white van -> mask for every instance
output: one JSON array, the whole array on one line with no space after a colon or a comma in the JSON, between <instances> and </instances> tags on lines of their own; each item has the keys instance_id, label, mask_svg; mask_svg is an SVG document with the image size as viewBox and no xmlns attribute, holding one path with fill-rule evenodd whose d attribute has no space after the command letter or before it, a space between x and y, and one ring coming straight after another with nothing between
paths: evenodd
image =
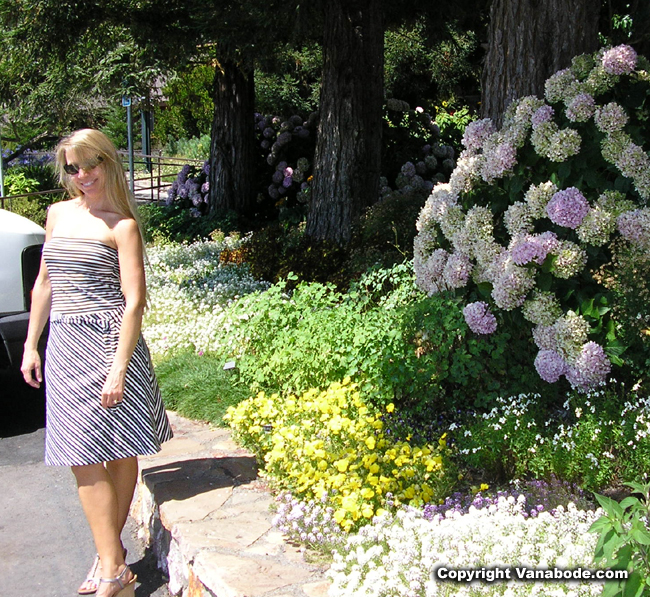
<instances>
[{"instance_id":1,"label":"white van","mask_svg":"<svg viewBox=\"0 0 650 597\"><path fill-rule=\"evenodd\" d=\"M39 270L42 247L45 239L45 229L28 219L0 208L0 371L7 370L19 371L22 360L23 346L26 338L31 302L31 292ZM39 347L44 346L48 334L44 333Z\"/></svg>"}]
</instances>

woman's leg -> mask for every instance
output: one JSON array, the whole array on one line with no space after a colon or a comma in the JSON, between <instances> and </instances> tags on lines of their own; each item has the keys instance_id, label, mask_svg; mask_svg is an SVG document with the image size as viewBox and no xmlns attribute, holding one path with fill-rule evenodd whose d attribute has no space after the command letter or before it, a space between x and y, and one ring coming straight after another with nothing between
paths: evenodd
<instances>
[{"instance_id":1,"label":"woman's leg","mask_svg":"<svg viewBox=\"0 0 650 597\"><path fill-rule=\"evenodd\" d=\"M103 464L77 466L71 467L77 481L79 495L82 506L92 532L97 551L100 557L102 569L102 578L115 578L124 566L124 557L120 537L121 532L118 495L113 479Z\"/></svg>"},{"instance_id":2,"label":"woman's leg","mask_svg":"<svg viewBox=\"0 0 650 597\"><path fill-rule=\"evenodd\" d=\"M106 463L106 468L113 481L113 485L116 492L118 504L118 528L122 531L128 518L138 476L138 462L137 457L131 457L118 460L110 461Z\"/></svg>"}]
</instances>

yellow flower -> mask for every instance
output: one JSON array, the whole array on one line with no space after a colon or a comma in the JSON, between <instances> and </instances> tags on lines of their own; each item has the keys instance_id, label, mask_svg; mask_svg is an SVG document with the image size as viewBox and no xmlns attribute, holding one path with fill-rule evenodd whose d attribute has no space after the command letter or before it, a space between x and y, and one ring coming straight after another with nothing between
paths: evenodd
<instances>
[{"instance_id":1,"label":"yellow flower","mask_svg":"<svg viewBox=\"0 0 650 597\"><path fill-rule=\"evenodd\" d=\"M390 413L391 413L394 411L395 407L393 403L389 403L386 407L386 411Z\"/></svg>"},{"instance_id":2,"label":"yellow flower","mask_svg":"<svg viewBox=\"0 0 650 597\"><path fill-rule=\"evenodd\" d=\"M369 436L365 441L366 446L371 450L373 450L375 448L376 442L375 438L373 436Z\"/></svg>"},{"instance_id":3,"label":"yellow flower","mask_svg":"<svg viewBox=\"0 0 650 597\"><path fill-rule=\"evenodd\" d=\"M373 517L374 511L373 506L369 504L365 504L367 505L364 505L361 512L364 517L369 519Z\"/></svg>"},{"instance_id":4,"label":"yellow flower","mask_svg":"<svg viewBox=\"0 0 650 597\"><path fill-rule=\"evenodd\" d=\"M342 459L335 462L334 465L341 473L346 471L348 469L349 461L348 459Z\"/></svg>"},{"instance_id":5,"label":"yellow flower","mask_svg":"<svg viewBox=\"0 0 650 597\"><path fill-rule=\"evenodd\" d=\"M371 489L366 487L362 489L360 493L363 498L366 499L370 499L374 497L375 496L375 492Z\"/></svg>"}]
</instances>

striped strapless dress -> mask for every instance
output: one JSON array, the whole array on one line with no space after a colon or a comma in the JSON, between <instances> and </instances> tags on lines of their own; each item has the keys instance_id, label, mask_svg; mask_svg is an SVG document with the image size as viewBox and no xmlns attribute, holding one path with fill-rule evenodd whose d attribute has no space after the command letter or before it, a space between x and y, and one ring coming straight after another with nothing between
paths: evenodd
<instances>
[{"instance_id":1,"label":"striped strapless dress","mask_svg":"<svg viewBox=\"0 0 650 597\"><path fill-rule=\"evenodd\" d=\"M149 352L141 335L138 341L127 370L123 401L117 406L107 409L101 406L101 392L116 350L125 302L120 283L118 250L99 241L55 236L44 244L43 255L48 270L52 291L49 335L45 358L46 428L45 463L51 465L84 465L159 452L161 443L172 437L172 431L166 415Z\"/></svg>"}]
</instances>

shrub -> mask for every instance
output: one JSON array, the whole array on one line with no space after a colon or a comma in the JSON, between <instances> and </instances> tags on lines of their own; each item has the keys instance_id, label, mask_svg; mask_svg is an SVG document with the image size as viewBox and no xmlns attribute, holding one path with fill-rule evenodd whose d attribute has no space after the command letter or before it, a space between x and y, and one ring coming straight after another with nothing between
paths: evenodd
<instances>
[{"instance_id":1,"label":"shrub","mask_svg":"<svg viewBox=\"0 0 650 597\"><path fill-rule=\"evenodd\" d=\"M5 192L7 196L25 194L58 189L60 185L54 170L47 157L36 158L30 154L21 157L22 165L15 165L7 169L4 180L5 186ZM65 195L62 190L61 193L34 195L8 200L8 208L13 212L23 216L35 222L41 226L45 226L47 214L47 209L51 203L63 199Z\"/></svg>"},{"instance_id":2,"label":"shrub","mask_svg":"<svg viewBox=\"0 0 650 597\"><path fill-rule=\"evenodd\" d=\"M421 505L443 496L454 481L447 460L447 447L443 436L436 445L414 446L405 441L396 442L385 436L378 411L365 403L356 385L347 380L333 384L326 391L310 390L301 395L267 396L263 393L240 404L226 415L238 440L253 451L264 465L265 471L280 488L288 490L303 499L320 499L327 494L334 510L333 517L347 532L381 514L386 499L395 506L402 504Z\"/></svg>"},{"instance_id":3,"label":"shrub","mask_svg":"<svg viewBox=\"0 0 650 597\"><path fill-rule=\"evenodd\" d=\"M454 409L487 404L503 391L530 389L535 380L521 365L527 342L503 331L486 340L469 334L457 301L449 297L425 297L414 288L411 263L401 263L388 270L375 270L362 277L346 294L336 291L332 285L299 283L291 293L285 281L278 282L265 293L246 297L230 310L228 316L229 342L240 376L256 390L302 392L315 387L322 388L348 375L359 382L368 399L384 404L392 400L423 415L442 409ZM381 296L385 287L391 290L387 296Z\"/></svg>"},{"instance_id":4,"label":"shrub","mask_svg":"<svg viewBox=\"0 0 650 597\"><path fill-rule=\"evenodd\" d=\"M610 247L615 238L648 251L648 208L642 207L650 194L650 159L641 146L647 136L648 108L644 100L650 91L650 80L632 47L622 46L575 58L570 68L558 72L547 81L545 100L529 97L512 102L506 113L503 128L497 131L487 118L468 125L463 138L464 149L448 184L437 184L420 215L414 255L418 285L429 294L452 288L470 303L464 312L468 325L478 334L491 334L498 326L522 321L502 315L520 311L539 349L534 365L542 379L552 383L563 377L582 392L607 380L613 364L617 378L625 379L647 359L647 354L628 349L620 330L631 325L613 308L616 298L612 290L601 284L594 273L611 260Z\"/></svg>"},{"instance_id":5,"label":"shrub","mask_svg":"<svg viewBox=\"0 0 650 597\"><path fill-rule=\"evenodd\" d=\"M596 496L604 511L603 516L593 523L589 531L600 534L596 547L594 560L597 564L620 570L629 571L628 579L610 584L602 594L606 597L640 597L645 594L650 586L650 530L648 517L650 513L650 484L646 483L625 483L636 495L629 496L619 503L605 496Z\"/></svg>"},{"instance_id":6,"label":"shrub","mask_svg":"<svg viewBox=\"0 0 650 597\"><path fill-rule=\"evenodd\" d=\"M613 385L608 388L590 392L586 394L572 393L560 409L549 412L535 395L524 395L502 398L490 412L474 415L464 425L452 430L462 463L481 471L486 477L501 480L530 475L539 478L555 475L562 479L578 483L585 489L596 490L621 483L623 479L639 478L650 466L650 400L639 396L636 392L625 392L623 387Z\"/></svg>"},{"instance_id":7,"label":"shrub","mask_svg":"<svg viewBox=\"0 0 650 597\"><path fill-rule=\"evenodd\" d=\"M179 201L170 205L163 205L152 203L140 205L139 212L142 222L145 241L151 243L190 242L208 238L216 230L236 231L239 227L238 218L234 212L229 212L202 217L196 217L184 206Z\"/></svg>"}]
</instances>

